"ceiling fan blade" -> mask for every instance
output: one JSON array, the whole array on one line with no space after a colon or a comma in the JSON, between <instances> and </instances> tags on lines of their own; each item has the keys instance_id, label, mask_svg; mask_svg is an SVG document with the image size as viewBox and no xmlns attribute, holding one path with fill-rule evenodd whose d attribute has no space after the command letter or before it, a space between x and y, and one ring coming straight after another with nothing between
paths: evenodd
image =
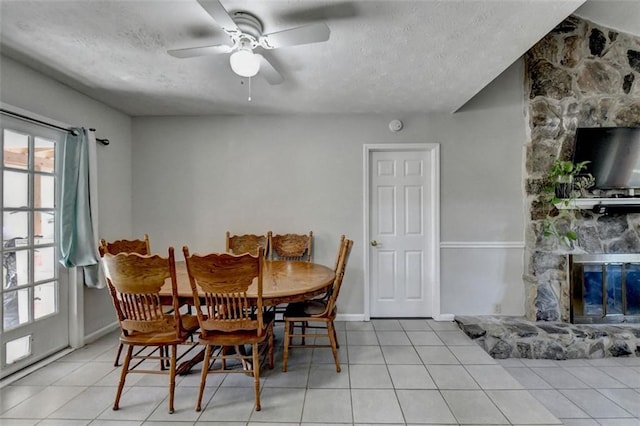
<instances>
[{"instance_id":1,"label":"ceiling fan blade","mask_svg":"<svg viewBox=\"0 0 640 426\"><path fill-rule=\"evenodd\" d=\"M205 10L216 22L221 28L228 30L238 30L237 26L230 15L218 0L197 0L198 2Z\"/></svg>"},{"instance_id":2,"label":"ceiling fan blade","mask_svg":"<svg viewBox=\"0 0 640 426\"><path fill-rule=\"evenodd\" d=\"M255 54L260 60L260 67L259 74L263 76L268 83L272 85L276 85L281 84L284 80L284 78L263 55L259 54Z\"/></svg>"},{"instance_id":3,"label":"ceiling fan blade","mask_svg":"<svg viewBox=\"0 0 640 426\"><path fill-rule=\"evenodd\" d=\"M328 40L330 36L330 28L323 22L320 22L312 24L306 25L268 34L261 37L260 40L262 46L269 49L320 42Z\"/></svg>"},{"instance_id":4,"label":"ceiling fan blade","mask_svg":"<svg viewBox=\"0 0 640 426\"><path fill-rule=\"evenodd\" d=\"M168 50L167 53L171 55L178 58L187 58L203 56L224 53L228 53L232 51L232 46L224 45L211 45L209 46L205 46L189 48L176 49Z\"/></svg>"}]
</instances>

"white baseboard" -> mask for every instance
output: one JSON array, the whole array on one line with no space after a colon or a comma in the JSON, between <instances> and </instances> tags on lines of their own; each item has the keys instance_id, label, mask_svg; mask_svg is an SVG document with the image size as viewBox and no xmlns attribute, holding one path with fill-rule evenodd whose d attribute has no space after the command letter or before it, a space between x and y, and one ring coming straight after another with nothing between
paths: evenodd
<instances>
[{"instance_id":1,"label":"white baseboard","mask_svg":"<svg viewBox=\"0 0 640 426\"><path fill-rule=\"evenodd\" d=\"M337 321L368 321L364 314L338 314L336 318ZM441 314L433 317L435 321L449 322L454 321L455 314Z\"/></svg>"},{"instance_id":2,"label":"white baseboard","mask_svg":"<svg viewBox=\"0 0 640 426\"><path fill-rule=\"evenodd\" d=\"M454 321L455 315L453 314L439 314L441 315L437 315L432 318L436 321L449 322Z\"/></svg>"},{"instance_id":3,"label":"white baseboard","mask_svg":"<svg viewBox=\"0 0 640 426\"><path fill-rule=\"evenodd\" d=\"M75 350L71 348L66 348L31 365L17 372L12 374L7 377L0 380L0 389L6 386L11 384L20 379L25 377L35 371L46 366L67 355Z\"/></svg>"},{"instance_id":4,"label":"white baseboard","mask_svg":"<svg viewBox=\"0 0 640 426\"><path fill-rule=\"evenodd\" d=\"M338 314L336 318L337 321L366 321L365 315L363 314Z\"/></svg>"},{"instance_id":5,"label":"white baseboard","mask_svg":"<svg viewBox=\"0 0 640 426\"><path fill-rule=\"evenodd\" d=\"M91 343L112 332L119 328L119 323L116 321L90 334L84 336L84 343L87 344Z\"/></svg>"}]
</instances>

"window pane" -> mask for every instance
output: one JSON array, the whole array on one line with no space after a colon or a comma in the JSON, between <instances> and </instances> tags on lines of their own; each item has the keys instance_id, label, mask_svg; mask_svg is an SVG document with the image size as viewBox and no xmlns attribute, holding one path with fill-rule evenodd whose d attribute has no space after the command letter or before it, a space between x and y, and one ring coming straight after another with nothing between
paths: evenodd
<instances>
[{"instance_id":1,"label":"window pane","mask_svg":"<svg viewBox=\"0 0 640 426\"><path fill-rule=\"evenodd\" d=\"M11 364L17 361L30 355L31 353L31 335L27 335L7 342L5 347L6 351L6 364Z\"/></svg>"},{"instance_id":2,"label":"window pane","mask_svg":"<svg viewBox=\"0 0 640 426\"><path fill-rule=\"evenodd\" d=\"M55 282L45 283L34 287L34 320L51 314L57 311L56 303L57 299L56 295L57 287Z\"/></svg>"},{"instance_id":3,"label":"window pane","mask_svg":"<svg viewBox=\"0 0 640 426\"><path fill-rule=\"evenodd\" d=\"M38 248L34 249L34 282L55 278L55 254L54 247L47 247L43 248Z\"/></svg>"},{"instance_id":4,"label":"window pane","mask_svg":"<svg viewBox=\"0 0 640 426\"><path fill-rule=\"evenodd\" d=\"M34 170L43 172L54 173L55 159L55 145L53 141L36 137L34 143L35 148L34 157Z\"/></svg>"},{"instance_id":5,"label":"window pane","mask_svg":"<svg viewBox=\"0 0 640 426\"><path fill-rule=\"evenodd\" d=\"M3 253L3 288L9 288L27 284L29 280L28 272L29 268L29 260L30 250L22 250L20 251L7 251Z\"/></svg>"},{"instance_id":6,"label":"window pane","mask_svg":"<svg viewBox=\"0 0 640 426\"><path fill-rule=\"evenodd\" d=\"M28 169L28 136L10 130L4 129L4 166L9 167L24 169Z\"/></svg>"},{"instance_id":7,"label":"window pane","mask_svg":"<svg viewBox=\"0 0 640 426\"><path fill-rule=\"evenodd\" d=\"M5 248L11 248L16 247L17 240L27 239L29 230L28 226L29 222L29 212L20 212L16 211L10 212L3 212L3 243Z\"/></svg>"},{"instance_id":8,"label":"window pane","mask_svg":"<svg viewBox=\"0 0 640 426\"><path fill-rule=\"evenodd\" d=\"M15 291L5 292L3 296L3 315L4 313L3 324L5 330L16 327L29 321L29 289L23 289Z\"/></svg>"},{"instance_id":9,"label":"window pane","mask_svg":"<svg viewBox=\"0 0 640 426\"><path fill-rule=\"evenodd\" d=\"M3 208L14 207L28 207L28 174L24 173L8 171L5 170L3 174L3 204Z\"/></svg>"},{"instance_id":10,"label":"window pane","mask_svg":"<svg viewBox=\"0 0 640 426\"><path fill-rule=\"evenodd\" d=\"M40 211L38 212L34 212L34 245L49 244L54 242L55 228L55 211L46 211L44 212Z\"/></svg>"},{"instance_id":11,"label":"window pane","mask_svg":"<svg viewBox=\"0 0 640 426\"><path fill-rule=\"evenodd\" d=\"M55 183L55 179L53 176L34 174L34 208L54 208Z\"/></svg>"}]
</instances>

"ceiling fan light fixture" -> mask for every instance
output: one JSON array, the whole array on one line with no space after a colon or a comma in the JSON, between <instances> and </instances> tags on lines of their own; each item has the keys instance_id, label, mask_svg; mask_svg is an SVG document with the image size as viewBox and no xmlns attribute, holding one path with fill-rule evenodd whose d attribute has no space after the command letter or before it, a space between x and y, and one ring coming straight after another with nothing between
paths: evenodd
<instances>
[{"instance_id":1,"label":"ceiling fan light fixture","mask_svg":"<svg viewBox=\"0 0 640 426\"><path fill-rule=\"evenodd\" d=\"M233 71L238 75L244 77L252 77L256 75L260 68L260 58L253 53L251 49L241 48L231 54L230 59L230 65Z\"/></svg>"}]
</instances>

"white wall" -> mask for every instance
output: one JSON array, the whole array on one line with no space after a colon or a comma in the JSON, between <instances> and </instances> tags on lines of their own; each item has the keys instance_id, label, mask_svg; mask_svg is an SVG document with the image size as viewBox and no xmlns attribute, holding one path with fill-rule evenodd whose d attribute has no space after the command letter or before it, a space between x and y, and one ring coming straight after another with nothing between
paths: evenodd
<instances>
[{"instance_id":1,"label":"white wall","mask_svg":"<svg viewBox=\"0 0 640 426\"><path fill-rule=\"evenodd\" d=\"M355 242L340 305L342 314L362 314L364 309L363 292L362 144L420 142L441 144L441 234L442 248L442 312L460 314L491 314L496 303L501 303L503 313L521 314L523 310L522 257L523 215L521 158L525 140L522 91L522 64L518 62L456 114L437 116L349 115L345 116L226 116L196 117L138 117L133 119L133 234L149 233L153 252L172 244L178 251L185 243L193 251L224 250L224 233L307 232L313 229L315 237L315 261L327 264L333 263L339 235L344 233ZM392 118L401 118L406 126L400 133L391 133L387 126ZM487 241L495 244L488 249L481 248Z\"/></svg>"},{"instance_id":2,"label":"white wall","mask_svg":"<svg viewBox=\"0 0 640 426\"><path fill-rule=\"evenodd\" d=\"M524 315L524 285L522 280L524 247L524 193L522 183L523 151L526 142L524 108L523 64L518 60L454 115L441 117L433 128L436 137L444 141L442 152L442 187L441 286L442 311L462 315L482 315L498 313L509 315Z\"/></svg>"},{"instance_id":3,"label":"white wall","mask_svg":"<svg viewBox=\"0 0 640 426\"><path fill-rule=\"evenodd\" d=\"M45 117L72 125L97 128L96 136L110 139L111 143L108 147L98 145L100 236L109 239L131 235L132 214L131 169L131 118L117 111L2 55L0 59L0 101ZM115 316L107 289L85 289L84 295L85 317L84 329L86 336L114 322Z\"/></svg>"}]
</instances>

